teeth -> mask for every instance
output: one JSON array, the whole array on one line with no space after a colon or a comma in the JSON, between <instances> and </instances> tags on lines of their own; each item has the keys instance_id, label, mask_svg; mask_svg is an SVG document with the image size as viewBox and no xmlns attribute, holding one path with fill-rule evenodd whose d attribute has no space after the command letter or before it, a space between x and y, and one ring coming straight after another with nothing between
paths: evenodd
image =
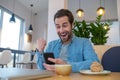
<instances>
[{"instance_id":1,"label":"teeth","mask_svg":"<svg viewBox=\"0 0 120 80\"><path fill-rule=\"evenodd\" d=\"M66 34L67 33L63 33L62 35L61 33L61 36L65 36Z\"/></svg>"},{"instance_id":2,"label":"teeth","mask_svg":"<svg viewBox=\"0 0 120 80\"><path fill-rule=\"evenodd\" d=\"M66 35L62 35L60 36L64 36Z\"/></svg>"},{"instance_id":3,"label":"teeth","mask_svg":"<svg viewBox=\"0 0 120 80\"><path fill-rule=\"evenodd\" d=\"M60 36L65 36L65 34L64 34Z\"/></svg>"}]
</instances>

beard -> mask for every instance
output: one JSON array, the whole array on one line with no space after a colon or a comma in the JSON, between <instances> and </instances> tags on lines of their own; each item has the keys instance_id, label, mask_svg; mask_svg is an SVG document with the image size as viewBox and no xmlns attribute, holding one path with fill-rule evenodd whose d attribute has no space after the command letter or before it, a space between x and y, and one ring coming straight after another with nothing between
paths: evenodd
<instances>
[{"instance_id":1,"label":"beard","mask_svg":"<svg viewBox=\"0 0 120 80\"><path fill-rule=\"evenodd\" d=\"M72 32L70 32L66 31L62 33L58 33L59 36L62 42L62 43L66 43L70 41L72 37Z\"/></svg>"}]
</instances>

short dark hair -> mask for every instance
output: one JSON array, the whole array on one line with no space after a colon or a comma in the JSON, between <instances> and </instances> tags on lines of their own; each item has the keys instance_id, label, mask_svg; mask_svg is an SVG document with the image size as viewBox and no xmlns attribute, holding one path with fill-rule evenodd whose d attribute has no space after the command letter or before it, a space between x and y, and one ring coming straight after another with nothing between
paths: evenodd
<instances>
[{"instance_id":1,"label":"short dark hair","mask_svg":"<svg viewBox=\"0 0 120 80\"><path fill-rule=\"evenodd\" d=\"M54 22L56 18L61 18L59 17L67 16L71 25L72 25L72 24L74 20L74 18L72 12L67 9L62 9L58 10L54 16Z\"/></svg>"}]
</instances>

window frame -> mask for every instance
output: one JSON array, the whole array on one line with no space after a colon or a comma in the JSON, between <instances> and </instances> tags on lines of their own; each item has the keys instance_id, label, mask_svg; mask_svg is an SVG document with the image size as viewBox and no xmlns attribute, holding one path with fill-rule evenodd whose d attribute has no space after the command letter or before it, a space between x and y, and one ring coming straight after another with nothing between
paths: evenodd
<instances>
[{"instance_id":1,"label":"window frame","mask_svg":"<svg viewBox=\"0 0 120 80\"><path fill-rule=\"evenodd\" d=\"M25 23L24 19L15 14L15 17L19 19L20 19L20 30L19 37L18 50L22 50L22 48L24 45L24 40L25 28L24 23ZM5 8L0 5L0 12L1 10L0 17L0 47L1 45L1 35L3 22L3 12L7 12L8 14L12 15L12 13L14 13L9 10Z\"/></svg>"}]
</instances>

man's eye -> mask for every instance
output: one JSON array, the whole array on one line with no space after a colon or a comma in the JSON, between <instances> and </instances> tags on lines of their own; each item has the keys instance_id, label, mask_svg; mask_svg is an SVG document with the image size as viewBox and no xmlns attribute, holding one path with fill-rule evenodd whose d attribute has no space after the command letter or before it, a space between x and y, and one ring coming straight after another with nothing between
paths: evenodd
<instances>
[{"instance_id":1,"label":"man's eye","mask_svg":"<svg viewBox=\"0 0 120 80\"><path fill-rule=\"evenodd\" d=\"M64 23L63 27L67 27L69 25L65 24Z\"/></svg>"},{"instance_id":2,"label":"man's eye","mask_svg":"<svg viewBox=\"0 0 120 80\"><path fill-rule=\"evenodd\" d=\"M60 26L56 26L56 28L60 28Z\"/></svg>"}]
</instances>

